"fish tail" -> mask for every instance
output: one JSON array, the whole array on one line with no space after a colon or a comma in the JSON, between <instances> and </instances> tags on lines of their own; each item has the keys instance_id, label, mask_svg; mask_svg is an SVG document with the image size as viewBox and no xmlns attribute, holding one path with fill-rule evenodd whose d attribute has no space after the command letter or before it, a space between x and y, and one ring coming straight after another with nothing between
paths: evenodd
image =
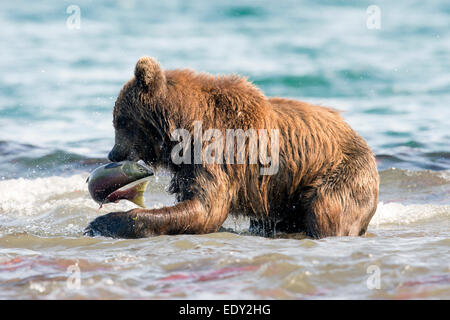
<instances>
[{"instance_id":1,"label":"fish tail","mask_svg":"<svg viewBox=\"0 0 450 320\"><path fill-rule=\"evenodd\" d=\"M130 199L130 201L143 208L147 207L145 205L144 199L145 201L144 194L148 184L148 181L145 181L137 186L136 189L136 196L132 199Z\"/></svg>"}]
</instances>

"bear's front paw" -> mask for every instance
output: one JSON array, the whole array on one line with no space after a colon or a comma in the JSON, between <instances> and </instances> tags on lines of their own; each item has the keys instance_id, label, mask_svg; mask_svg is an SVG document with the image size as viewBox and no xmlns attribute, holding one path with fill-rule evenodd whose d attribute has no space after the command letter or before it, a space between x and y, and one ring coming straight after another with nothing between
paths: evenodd
<instances>
[{"instance_id":1,"label":"bear's front paw","mask_svg":"<svg viewBox=\"0 0 450 320\"><path fill-rule=\"evenodd\" d=\"M100 216L93 220L84 231L84 235L91 236L101 236L117 238L136 238L136 235L134 231L135 227L135 219L133 219L133 215L128 212L114 212L101 216Z\"/></svg>"}]
</instances>

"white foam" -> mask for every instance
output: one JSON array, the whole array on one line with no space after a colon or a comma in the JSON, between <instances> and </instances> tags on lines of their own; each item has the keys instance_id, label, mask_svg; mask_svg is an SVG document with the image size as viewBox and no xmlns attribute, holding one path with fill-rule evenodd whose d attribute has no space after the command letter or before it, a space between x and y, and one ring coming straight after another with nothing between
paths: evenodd
<instances>
[{"instance_id":1,"label":"white foam","mask_svg":"<svg viewBox=\"0 0 450 320\"><path fill-rule=\"evenodd\" d=\"M87 209L97 210L100 206L92 200L89 195L86 182L87 174L84 175L76 175L69 177L57 177L59 176L33 179L28 179L20 178L0 181L0 214L20 216L35 216L59 207ZM114 205L114 209L118 209L123 210L133 208L134 204L124 201Z\"/></svg>"},{"instance_id":2,"label":"white foam","mask_svg":"<svg viewBox=\"0 0 450 320\"><path fill-rule=\"evenodd\" d=\"M450 218L450 205L415 204L406 205L399 203L386 203L380 202L376 212L370 223L371 226L379 227L379 225L390 224L410 224L438 217L446 217Z\"/></svg>"}]
</instances>

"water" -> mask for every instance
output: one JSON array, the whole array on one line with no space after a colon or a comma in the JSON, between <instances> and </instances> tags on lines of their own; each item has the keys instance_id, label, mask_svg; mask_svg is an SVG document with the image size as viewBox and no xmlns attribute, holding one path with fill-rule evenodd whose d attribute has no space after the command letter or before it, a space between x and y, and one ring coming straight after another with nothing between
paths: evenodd
<instances>
[{"instance_id":1,"label":"water","mask_svg":"<svg viewBox=\"0 0 450 320\"><path fill-rule=\"evenodd\" d=\"M413 1L377 2L381 10L381 30L371 30L366 27L366 9L374 1L284 1L280 2L180 1L98 1L76 1L81 10L81 29L70 30L66 26L68 1L26 2L2 2L0 6L0 164L0 298L404 298L450 298L449 248L450 240L450 28L450 4L443 0L425 2ZM342 110L345 118L368 142L377 156L381 178L380 203L366 237L353 238L299 239L267 239L246 234L248 221L228 219L223 232L206 235L161 236L149 239L123 240L83 237L82 230L96 216L112 211L131 209L134 205L124 202L99 209L89 197L85 181L89 171L102 163L113 144L112 107L121 86L131 77L136 60L143 55L153 55L166 68L188 68L220 74L239 73L247 76L268 95L292 97ZM161 171L151 182L146 198L148 207L170 205L175 200L165 192L170 177ZM76 280L77 270L81 273L79 287Z\"/></svg>"}]
</instances>

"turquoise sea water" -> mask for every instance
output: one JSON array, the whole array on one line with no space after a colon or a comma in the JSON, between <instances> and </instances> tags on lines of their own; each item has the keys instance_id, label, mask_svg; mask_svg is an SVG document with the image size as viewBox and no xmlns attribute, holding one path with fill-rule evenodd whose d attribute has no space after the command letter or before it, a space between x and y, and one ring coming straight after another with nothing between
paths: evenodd
<instances>
[{"instance_id":1,"label":"turquoise sea water","mask_svg":"<svg viewBox=\"0 0 450 320\"><path fill-rule=\"evenodd\" d=\"M0 298L36 297L40 298L97 297L290 298L342 297L370 298L449 297L450 175L450 2L445 0L425 1L181 1L81 1L1 1L0 10ZM116 97L122 86L132 75L137 58L144 55L156 57L164 68L187 68L218 74L237 73L246 76L269 96L285 96L340 109L348 123L365 138L377 156L381 176L380 207L369 229L370 237L354 239L298 240L274 240L224 233L202 236L158 237L152 240L124 241L84 238L81 230L98 214L129 206L124 204L99 211L87 194L84 181L89 171L103 161L113 144L112 109ZM84 285L81 291L67 291L65 286L66 266L80 261ZM172 203L173 199L165 194L166 177L154 182L147 197L149 207ZM365 284L367 266L377 264L385 274L383 291L368 290ZM380 29L367 28L367 9L371 4L380 8ZM69 5L77 5L80 10L80 29L67 27ZM225 280L218 276L209 282L196 282L198 274L214 274L218 270L225 270ZM180 273L190 276L179 285L157 281ZM251 277L244 273L248 266L253 268Z\"/></svg>"},{"instance_id":2,"label":"turquoise sea water","mask_svg":"<svg viewBox=\"0 0 450 320\"><path fill-rule=\"evenodd\" d=\"M0 17L2 47L0 63L0 151L19 149L18 142L47 150L35 150L39 156L50 155L56 162L65 152L86 157L104 157L113 144L112 107L122 84L131 77L135 63L141 55L155 56L165 68L187 68L219 74L238 73L247 76L269 96L287 96L333 107L345 111L344 116L352 126L366 138L376 154L387 161L381 168L393 166L404 168L441 170L450 168L450 33L449 26L450 4L445 1L382 1L375 3L368 1L317 1L313 3L298 1L213 1L166 1L162 2L140 1L78 1L81 17L80 29L68 29L66 8L73 2L53 1L32 4L19 1L3 2ZM380 6L381 29L368 29L366 8L373 3ZM1 175L10 177L23 174L2 169Z\"/></svg>"}]
</instances>

